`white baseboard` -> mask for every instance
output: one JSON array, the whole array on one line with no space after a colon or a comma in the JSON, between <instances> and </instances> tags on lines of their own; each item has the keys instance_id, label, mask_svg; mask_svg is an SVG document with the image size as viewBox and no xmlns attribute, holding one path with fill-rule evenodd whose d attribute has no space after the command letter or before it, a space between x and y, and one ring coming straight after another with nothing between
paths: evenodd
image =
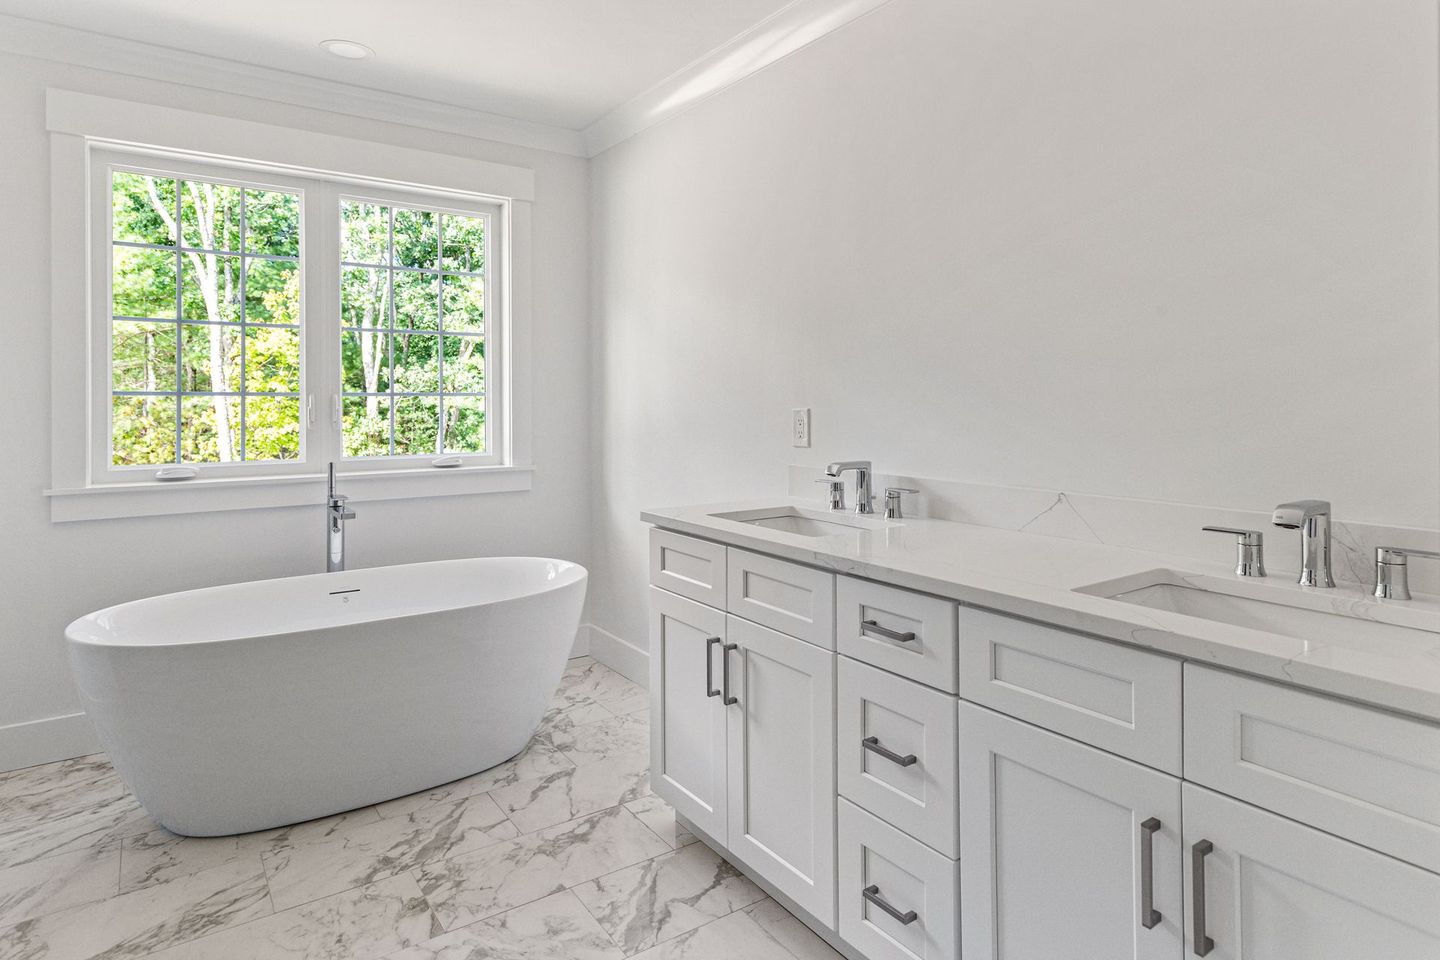
<instances>
[{"instance_id":1,"label":"white baseboard","mask_svg":"<svg viewBox=\"0 0 1440 960\"><path fill-rule=\"evenodd\" d=\"M590 651L590 634L591 624L583 623L578 627L570 655L570 659L588 655Z\"/></svg>"},{"instance_id":2,"label":"white baseboard","mask_svg":"<svg viewBox=\"0 0 1440 960\"><path fill-rule=\"evenodd\" d=\"M593 624L589 624L589 653L594 659L643 687L648 687L649 671L649 657L646 651Z\"/></svg>"},{"instance_id":3,"label":"white baseboard","mask_svg":"<svg viewBox=\"0 0 1440 960\"><path fill-rule=\"evenodd\" d=\"M36 765L100 752L102 748L86 715L82 712L9 725L0 728L0 772L14 770Z\"/></svg>"}]
</instances>

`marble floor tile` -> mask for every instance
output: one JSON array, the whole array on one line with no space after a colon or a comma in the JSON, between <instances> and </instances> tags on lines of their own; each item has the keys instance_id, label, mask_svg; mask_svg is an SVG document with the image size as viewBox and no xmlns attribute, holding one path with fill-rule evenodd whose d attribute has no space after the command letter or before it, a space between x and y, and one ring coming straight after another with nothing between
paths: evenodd
<instances>
[{"instance_id":1,"label":"marble floor tile","mask_svg":"<svg viewBox=\"0 0 1440 960\"><path fill-rule=\"evenodd\" d=\"M584 701L577 703L561 700L554 700L542 718L536 735L548 741L557 732L565 732L577 726L609 719L614 717L607 708L598 702Z\"/></svg>"},{"instance_id":2,"label":"marble floor tile","mask_svg":"<svg viewBox=\"0 0 1440 960\"><path fill-rule=\"evenodd\" d=\"M0 870L0 928L67 908L116 896L118 892L120 854L118 841Z\"/></svg>"},{"instance_id":3,"label":"marble floor tile","mask_svg":"<svg viewBox=\"0 0 1440 960\"><path fill-rule=\"evenodd\" d=\"M254 863L238 860L173 882L157 884L134 892L40 916L0 931L0 960L87 960L91 958L138 958L180 942L193 939L273 913L257 856Z\"/></svg>"},{"instance_id":4,"label":"marble floor tile","mask_svg":"<svg viewBox=\"0 0 1440 960\"><path fill-rule=\"evenodd\" d=\"M415 872L420 886L447 931L495 915L668 851L668 846L640 823L630 812L619 806L476 851L478 852L428 864Z\"/></svg>"},{"instance_id":5,"label":"marble floor tile","mask_svg":"<svg viewBox=\"0 0 1440 960\"><path fill-rule=\"evenodd\" d=\"M797 960L788 950L770 936L745 911L738 911L660 944L634 956L633 960L742 960Z\"/></svg>"},{"instance_id":6,"label":"marble floor tile","mask_svg":"<svg viewBox=\"0 0 1440 960\"><path fill-rule=\"evenodd\" d=\"M617 700L604 702L602 705L612 714L619 716L648 710L650 705L650 698L648 692Z\"/></svg>"},{"instance_id":7,"label":"marble floor tile","mask_svg":"<svg viewBox=\"0 0 1440 960\"><path fill-rule=\"evenodd\" d=\"M575 765L562 754L545 737L537 736L519 755L486 771L424 791L378 804L377 809L382 817L405 815L434 803L461 798L571 768Z\"/></svg>"},{"instance_id":8,"label":"marble floor tile","mask_svg":"<svg viewBox=\"0 0 1440 960\"><path fill-rule=\"evenodd\" d=\"M38 814L59 815L70 812L76 804L90 804L97 792L124 788L117 774L103 753L25 768L0 774L0 811L7 820L24 818Z\"/></svg>"},{"instance_id":9,"label":"marble floor tile","mask_svg":"<svg viewBox=\"0 0 1440 960\"><path fill-rule=\"evenodd\" d=\"M276 910L280 910L389 877L433 860L464 854L516 836L519 832L488 794L433 804L401 817L386 818L318 840L301 840L263 852L262 858Z\"/></svg>"},{"instance_id":10,"label":"marble floor tile","mask_svg":"<svg viewBox=\"0 0 1440 960\"><path fill-rule=\"evenodd\" d=\"M632 752L611 757L608 761L567 768L547 776L520 782L494 791L490 794L522 834L532 832L649 795L650 791L648 752Z\"/></svg>"},{"instance_id":11,"label":"marble floor tile","mask_svg":"<svg viewBox=\"0 0 1440 960\"><path fill-rule=\"evenodd\" d=\"M154 954L152 960L374 960L436 936L440 931L412 876L403 873L366 886L332 895Z\"/></svg>"},{"instance_id":12,"label":"marble floor tile","mask_svg":"<svg viewBox=\"0 0 1440 960\"><path fill-rule=\"evenodd\" d=\"M152 831L156 826L125 787L117 780L85 785L72 792L68 790L53 798L54 809L45 810L45 801L35 796L18 798L17 810L32 810L26 814L7 813L0 817L0 869L101 845L134 834Z\"/></svg>"},{"instance_id":13,"label":"marble floor tile","mask_svg":"<svg viewBox=\"0 0 1440 960\"><path fill-rule=\"evenodd\" d=\"M649 829L675 849L697 842L698 838L677 823L675 816L675 811L667 802L653 795L626 802L624 806L646 825Z\"/></svg>"},{"instance_id":14,"label":"marble floor tile","mask_svg":"<svg viewBox=\"0 0 1440 960\"><path fill-rule=\"evenodd\" d=\"M768 934L790 952L798 960L843 960L840 954L831 947L803 922L791 914L776 901L769 897L745 909L746 913Z\"/></svg>"},{"instance_id":15,"label":"marble floor tile","mask_svg":"<svg viewBox=\"0 0 1440 960\"><path fill-rule=\"evenodd\" d=\"M650 734L648 710L617 717L609 716L601 721L550 730L547 735L551 744L577 765L607 760L618 755L640 751L648 751Z\"/></svg>"},{"instance_id":16,"label":"marble floor tile","mask_svg":"<svg viewBox=\"0 0 1440 960\"><path fill-rule=\"evenodd\" d=\"M472 924L392 955L385 960L623 960L625 955L572 893L565 891Z\"/></svg>"},{"instance_id":17,"label":"marble floor tile","mask_svg":"<svg viewBox=\"0 0 1440 960\"><path fill-rule=\"evenodd\" d=\"M333 816L253 833L227 837L182 837L162 828L123 840L119 879L122 893L191 874L242 858L273 852L304 842L318 842L346 830L352 830L381 819L373 807L367 807Z\"/></svg>"},{"instance_id":18,"label":"marble floor tile","mask_svg":"<svg viewBox=\"0 0 1440 960\"><path fill-rule=\"evenodd\" d=\"M599 703L618 701L644 694L646 690L618 673L596 662L575 668L568 668L564 673L556 696L574 703L588 702Z\"/></svg>"},{"instance_id":19,"label":"marble floor tile","mask_svg":"<svg viewBox=\"0 0 1440 960\"><path fill-rule=\"evenodd\" d=\"M578 885L573 892L627 954L634 954L766 898L766 894L733 866L703 844L692 844L679 850Z\"/></svg>"}]
</instances>

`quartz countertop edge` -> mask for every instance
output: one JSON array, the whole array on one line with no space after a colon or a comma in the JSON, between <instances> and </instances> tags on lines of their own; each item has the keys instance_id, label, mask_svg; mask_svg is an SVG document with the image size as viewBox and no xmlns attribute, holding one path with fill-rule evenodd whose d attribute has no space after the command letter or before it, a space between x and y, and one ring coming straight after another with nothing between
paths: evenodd
<instances>
[{"instance_id":1,"label":"quartz countertop edge","mask_svg":"<svg viewBox=\"0 0 1440 960\"><path fill-rule=\"evenodd\" d=\"M827 537L799 536L713 515L793 505L813 512L824 506L808 500L773 498L764 500L642 510L641 519L657 527L836 572L914 590L1183 658L1306 688L1440 722L1440 635L1432 644L1345 644L1314 642L1077 592L1078 588L1156 570L1234 578L1234 565L943 520L907 518L886 523L877 517L866 527ZM1328 599L1362 606L1372 598L1358 585L1344 584L1326 592ZM1285 583L1286 573L1271 572L1270 582Z\"/></svg>"}]
</instances>

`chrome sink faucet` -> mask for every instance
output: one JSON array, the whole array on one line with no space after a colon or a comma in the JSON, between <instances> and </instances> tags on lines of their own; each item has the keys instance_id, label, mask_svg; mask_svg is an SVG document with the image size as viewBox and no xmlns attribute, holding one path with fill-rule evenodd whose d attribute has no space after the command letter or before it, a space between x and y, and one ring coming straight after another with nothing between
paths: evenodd
<instances>
[{"instance_id":1,"label":"chrome sink faucet","mask_svg":"<svg viewBox=\"0 0 1440 960\"><path fill-rule=\"evenodd\" d=\"M1323 500L1306 499L1281 504L1274 509L1273 524L1284 529L1299 529L1302 533L1302 565L1298 584L1305 586L1331 588L1335 586L1331 563L1331 503Z\"/></svg>"},{"instance_id":2,"label":"chrome sink faucet","mask_svg":"<svg viewBox=\"0 0 1440 960\"><path fill-rule=\"evenodd\" d=\"M356 513L345 505L349 497L336 492L334 463L330 462L328 473L327 514L327 543L326 566L327 573L345 570L344 529L344 522L356 518Z\"/></svg>"},{"instance_id":3,"label":"chrome sink faucet","mask_svg":"<svg viewBox=\"0 0 1440 960\"><path fill-rule=\"evenodd\" d=\"M871 478L873 470L871 461L865 460L831 462L826 468L826 476L832 478L840 478L845 471L852 470L856 473L856 500L855 513L860 514L873 514L873 497L871 491Z\"/></svg>"}]
</instances>

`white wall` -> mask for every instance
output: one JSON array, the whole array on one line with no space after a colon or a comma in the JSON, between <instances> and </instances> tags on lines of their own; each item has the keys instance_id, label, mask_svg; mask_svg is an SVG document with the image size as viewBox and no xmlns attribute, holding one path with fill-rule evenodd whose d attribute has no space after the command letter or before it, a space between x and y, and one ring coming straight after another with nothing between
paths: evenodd
<instances>
[{"instance_id":1,"label":"white wall","mask_svg":"<svg viewBox=\"0 0 1440 960\"><path fill-rule=\"evenodd\" d=\"M645 532L639 508L784 493L787 463L865 456L892 473L1261 510L1298 495L1332 498L1339 518L1405 526L1440 527L1440 324L1437 320L1437 24L1432 0L1211 0L896 0L671 122L610 150L592 162L595 509L592 622L625 640L644 645ZM813 407L813 450L788 447L788 410Z\"/></svg>"},{"instance_id":2,"label":"white wall","mask_svg":"<svg viewBox=\"0 0 1440 960\"><path fill-rule=\"evenodd\" d=\"M44 89L54 86L525 166L536 170L533 236L534 459L537 468L531 492L362 504L349 532L350 564L358 566L463 556L539 553L588 561L587 503L589 356L586 295L588 192L585 160L22 58L0 55L0 281L5 309L0 321L0 405L25 414L0 417L0 645L0 752L59 749L84 725L11 726L79 711L64 657L62 629L70 619L104 605L152 594L233 581L323 570L321 506L52 525L43 489L49 484L49 152L44 123ZM75 283L83 282L83 250L75 250ZM76 343L76 362L82 362L84 345Z\"/></svg>"}]
</instances>

